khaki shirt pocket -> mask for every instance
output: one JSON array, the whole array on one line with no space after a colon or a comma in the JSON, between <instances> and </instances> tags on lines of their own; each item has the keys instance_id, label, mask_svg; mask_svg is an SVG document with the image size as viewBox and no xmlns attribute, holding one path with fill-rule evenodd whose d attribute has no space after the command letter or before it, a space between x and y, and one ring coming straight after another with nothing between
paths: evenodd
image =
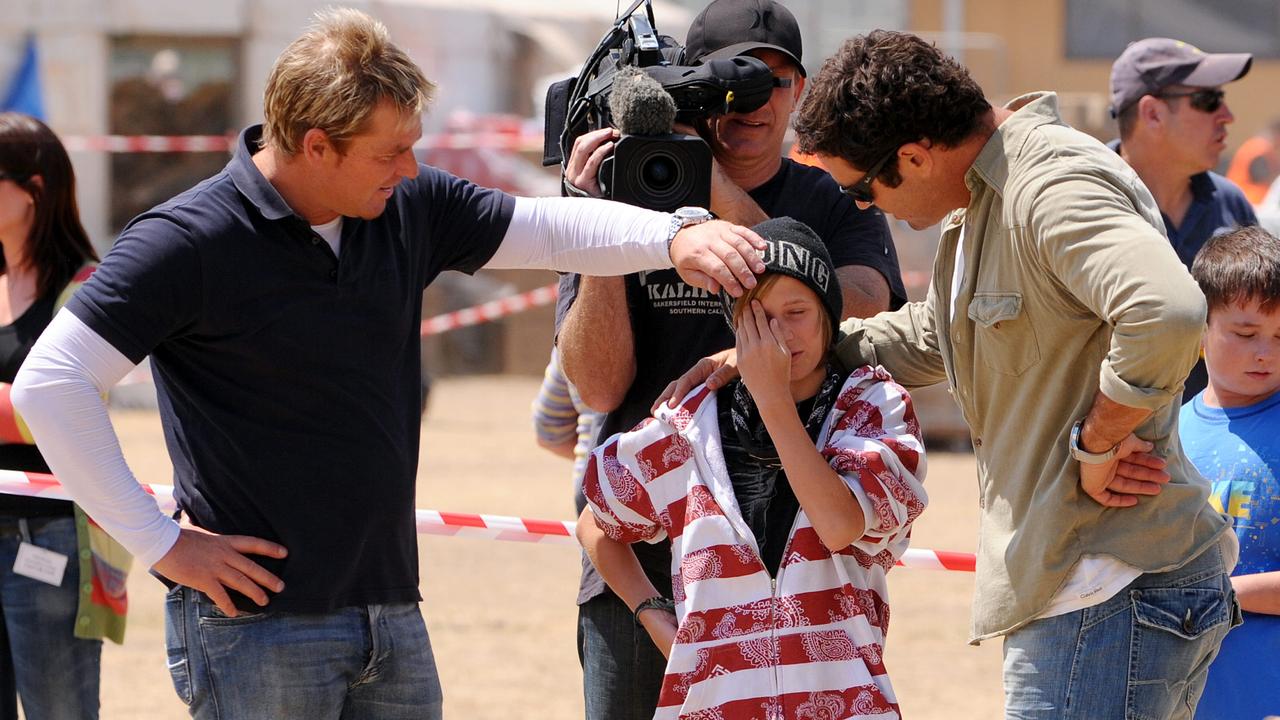
<instances>
[{"instance_id":1,"label":"khaki shirt pocket","mask_svg":"<svg viewBox=\"0 0 1280 720\"><path fill-rule=\"evenodd\" d=\"M1015 292L976 292L968 307L968 317L975 322L975 356L990 369L1002 374L1018 376L1040 361L1040 355L1036 335L1031 322L1024 312L1022 294Z\"/></svg>"}]
</instances>

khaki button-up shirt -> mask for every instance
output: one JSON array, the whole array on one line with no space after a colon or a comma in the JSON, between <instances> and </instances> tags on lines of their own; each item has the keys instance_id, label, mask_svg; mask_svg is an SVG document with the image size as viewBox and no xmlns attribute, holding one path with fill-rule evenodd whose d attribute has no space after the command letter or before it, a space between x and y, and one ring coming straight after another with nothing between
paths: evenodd
<instances>
[{"instance_id":1,"label":"khaki button-up shirt","mask_svg":"<svg viewBox=\"0 0 1280 720\"><path fill-rule=\"evenodd\" d=\"M1194 557L1228 527L1225 519L1207 506L1208 484L1184 457L1175 429L1182 383L1197 356L1206 313L1204 297L1168 243L1156 202L1134 172L1113 152L1094 139L1065 125L1059 117L1056 94L1038 93L1017 98L1008 107L1016 112L999 125L965 176L971 203L946 218L927 299L869 319L845 321L838 351L846 365L881 364L908 388L948 381L973 434L980 487L981 518L972 635L974 641L1010 632L1042 612L1082 554L1107 554L1150 572L1174 569ZM1156 444L1155 453L1167 458L1171 481L1158 496L1141 498L1134 508L1104 508L1079 489L1079 464L1069 455L1068 436L1073 423L1087 414L1098 389L1116 402L1154 412L1135 432ZM964 266L959 288L953 288L956 247L963 227Z\"/></svg>"}]
</instances>

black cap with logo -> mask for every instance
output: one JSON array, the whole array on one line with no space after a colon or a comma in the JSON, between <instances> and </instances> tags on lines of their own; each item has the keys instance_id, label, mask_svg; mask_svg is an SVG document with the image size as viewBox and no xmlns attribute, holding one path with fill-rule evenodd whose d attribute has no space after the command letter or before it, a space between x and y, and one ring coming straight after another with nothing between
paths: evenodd
<instances>
[{"instance_id":1,"label":"black cap with logo","mask_svg":"<svg viewBox=\"0 0 1280 720\"><path fill-rule=\"evenodd\" d=\"M692 65L711 59L733 58L756 49L771 49L781 52L794 62L802 76L807 76L802 61L802 42L799 27L794 16L785 6L772 0L714 0L693 20L687 35L684 62Z\"/></svg>"},{"instance_id":2,"label":"black cap with logo","mask_svg":"<svg viewBox=\"0 0 1280 720\"><path fill-rule=\"evenodd\" d=\"M1148 38L1131 43L1113 64L1110 81L1112 117L1117 117L1144 96L1157 94L1166 87L1177 85L1206 88L1216 87L1243 77L1250 70L1252 55L1244 53L1209 54L1188 43L1168 38Z\"/></svg>"}]
</instances>

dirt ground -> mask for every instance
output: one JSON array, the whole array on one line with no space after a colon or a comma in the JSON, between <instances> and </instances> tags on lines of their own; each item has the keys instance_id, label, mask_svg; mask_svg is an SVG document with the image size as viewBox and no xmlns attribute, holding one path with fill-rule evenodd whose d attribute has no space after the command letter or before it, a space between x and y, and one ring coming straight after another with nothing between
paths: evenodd
<instances>
[{"instance_id":1,"label":"dirt ground","mask_svg":"<svg viewBox=\"0 0 1280 720\"><path fill-rule=\"evenodd\" d=\"M429 536L420 538L423 609L442 677L446 716L455 720L485 720L503 718L581 718L580 670L575 652L575 596L579 562L577 553L569 547ZM432 406L424 427L417 500L419 508L570 520L572 512L568 461L553 456L535 446L528 409L538 387L532 378L484 377L440 381L432 391ZM907 720L1000 718L1000 643L972 647L965 643L973 575L898 568L890 576L892 615L886 661ZM130 579L130 624L124 646L106 645L103 657L102 716L104 720L167 720L187 716L173 691L165 666L161 584L136 567ZM913 547L972 552L976 537L976 484L973 460L968 454L931 453L926 483L931 501L913 532ZM143 481L169 484L171 472L156 413L133 410L113 413L128 460Z\"/></svg>"}]
</instances>

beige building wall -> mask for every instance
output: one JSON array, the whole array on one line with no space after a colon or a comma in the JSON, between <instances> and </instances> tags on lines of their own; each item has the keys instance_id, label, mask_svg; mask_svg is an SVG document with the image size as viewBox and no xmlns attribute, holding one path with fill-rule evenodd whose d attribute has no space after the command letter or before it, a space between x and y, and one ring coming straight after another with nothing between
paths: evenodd
<instances>
[{"instance_id":1,"label":"beige building wall","mask_svg":"<svg viewBox=\"0 0 1280 720\"><path fill-rule=\"evenodd\" d=\"M965 0L964 31L971 40L963 58L990 97L1002 100L1031 90L1050 89L1063 93L1069 121L1081 128L1108 138L1115 136L1115 128L1107 113L1110 59L1089 60L1066 58L1066 0ZM1256 58L1248 76L1228 86L1227 101L1237 119L1228 132L1228 154L1245 139L1263 129L1271 118L1280 116L1280 99L1272 90L1280 80L1280 59ZM908 27L941 43L946 3L956 0L912 0ZM1230 52L1233 48L1201 43L1202 49L1211 52Z\"/></svg>"}]
</instances>

